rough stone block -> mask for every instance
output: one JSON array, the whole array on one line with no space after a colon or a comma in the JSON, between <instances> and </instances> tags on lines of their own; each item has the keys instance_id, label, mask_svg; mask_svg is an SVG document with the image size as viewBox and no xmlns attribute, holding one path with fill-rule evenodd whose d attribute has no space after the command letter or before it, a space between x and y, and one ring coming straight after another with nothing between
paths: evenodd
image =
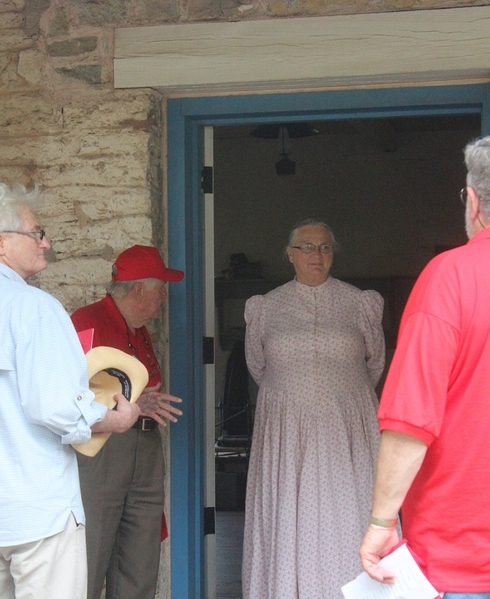
<instances>
[{"instance_id":1,"label":"rough stone block","mask_svg":"<svg viewBox=\"0 0 490 599\"><path fill-rule=\"evenodd\" d=\"M73 257L69 256L63 259L59 259L55 262L50 264L39 276L43 284L52 287L56 284L59 285L83 287L94 286L103 287L110 281L112 261L108 261L99 257L82 255L83 256ZM56 253L56 242L54 242L54 249Z\"/></svg>"},{"instance_id":2,"label":"rough stone block","mask_svg":"<svg viewBox=\"0 0 490 599\"><path fill-rule=\"evenodd\" d=\"M110 98L103 102L89 103L89 106L71 106L69 105L64 108L64 123L67 128L75 127L78 129L89 129L96 131L101 128L120 127L129 128L148 128L149 99L147 94L138 93L130 95L126 94L122 95L116 99Z\"/></svg>"},{"instance_id":3,"label":"rough stone block","mask_svg":"<svg viewBox=\"0 0 490 599\"><path fill-rule=\"evenodd\" d=\"M32 85L38 86L42 81L44 74L46 63L45 55L37 50L31 50L25 51L19 53L18 74L28 83Z\"/></svg>"},{"instance_id":4,"label":"rough stone block","mask_svg":"<svg viewBox=\"0 0 490 599\"><path fill-rule=\"evenodd\" d=\"M22 25L23 16L20 11L16 12L2 12L0 7L0 31L4 31L8 29L20 29Z\"/></svg>"},{"instance_id":5,"label":"rough stone block","mask_svg":"<svg viewBox=\"0 0 490 599\"><path fill-rule=\"evenodd\" d=\"M84 138L72 137L65 134L52 137L48 145L44 136L40 135L34 137L28 134L20 145L18 136L7 139L4 145L2 159L14 162L32 160L40 166L44 165L52 167L57 166L63 171L73 168L91 168L102 174L115 170L114 175L121 176L122 172L131 176L132 168L136 169L135 176L140 177L146 165L147 156L143 146L147 140L147 134L143 132L122 132L118 134L109 134L105 135L85 132ZM86 179L83 183L95 183L95 179ZM124 183L122 178L120 184Z\"/></svg>"},{"instance_id":6,"label":"rough stone block","mask_svg":"<svg viewBox=\"0 0 490 599\"><path fill-rule=\"evenodd\" d=\"M68 313L71 314L74 310L100 299L105 296L105 287L101 286L82 286L61 284L54 280L49 280L43 276L41 279L41 288L50 293L58 299ZM48 274L48 269L42 272Z\"/></svg>"},{"instance_id":7,"label":"rough stone block","mask_svg":"<svg viewBox=\"0 0 490 599\"><path fill-rule=\"evenodd\" d=\"M56 68L55 71L60 75L82 81L91 85L96 84L102 84L102 65L77 65L70 68L64 67Z\"/></svg>"},{"instance_id":8,"label":"rough stone block","mask_svg":"<svg viewBox=\"0 0 490 599\"><path fill-rule=\"evenodd\" d=\"M128 17L132 22L139 23L161 23L176 19L179 15L179 4L174 0L139 0L129 3L128 10Z\"/></svg>"},{"instance_id":9,"label":"rough stone block","mask_svg":"<svg viewBox=\"0 0 490 599\"><path fill-rule=\"evenodd\" d=\"M4 0L0 5L0 13L19 12L23 11L25 7L25 0Z\"/></svg>"},{"instance_id":10,"label":"rough stone block","mask_svg":"<svg viewBox=\"0 0 490 599\"><path fill-rule=\"evenodd\" d=\"M107 0L95 3L82 0L72 0L72 4L73 8L76 12L77 18L81 24L101 27L110 24L114 25L122 22L126 19L127 13L127 0Z\"/></svg>"},{"instance_id":11,"label":"rough stone block","mask_svg":"<svg viewBox=\"0 0 490 599\"><path fill-rule=\"evenodd\" d=\"M77 56L83 54L92 52L97 48L98 40L97 36L86 36L84 37L72 38L61 41L59 41L48 44L47 49L50 56L56 57Z\"/></svg>"},{"instance_id":12,"label":"rough stone block","mask_svg":"<svg viewBox=\"0 0 490 599\"><path fill-rule=\"evenodd\" d=\"M79 156L93 159L104 158L112 155L118 159L122 156L136 156L144 159L145 163L147 159L146 146L148 142L148 136L147 132L140 130L115 131L107 130L94 129L90 131L86 130L80 140Z\"/></svg>"},{"instance_id":13,"label":"rough stone block","mask_svg":"<svg viewBox=\"0 0 490 599\"><path fill-rule=\"evenodd\" d=\"M24 27L27 35L36 35L39 31L39 26L40 20L44 12L49 8L50 0L25 0L25 9L24 13L25 17Z\"/></svg>"},{"instance_id":14,"label":"rough stone block","mask_svg":"<svg viewBox=\"0 0 490 599\"><path fill-rule=\"evenodd\" d=\"M33 40L29 37L20 29L4 29L0 37L0 52L19 52L22 50L26 50L34 46Z\"/></svg>"},{"instance_id":15,"label":"rough stone block","mask_svg":"<svg viewBox=\"0 0 490 599\"><path fill-rule=\"evenodd\" d=\"M23 184L28 185L32 182L32 178L27 175L27 170L25 165L11 165L9 164L5 165L2 160L0 164L0 181L10 186L13 184L18 182Z\"/></svg>"},{"instance_id":16,"label":"rough stone block","mask_svg":"<svg viewBox=\"0 0 490 599\"><path fill-rule=\"evenodd\" d=\"M107 156L93 160L73 159L67 164L43 167L39 169L39 181L47 186L64 185L86 185L89 181L94 185L104 187L137 187L146 181L146 165L131 156L122 156L118 158Z\"/></svg>"},{"instance_id":17,"label":"rough stone block","mask_svg":"<svg viewBox=\"0 0 490 599\"><path fill-rule=\"evenodd\" d=\"M6 136L15 140L19 144L19 137L37 135L41 134L50 136L57 132L61 132L62 110L36 93L30 93L18 93L0 97L0 129L2 136ZM49 138L44 138L44 146L48 145Z\"/></svg>"},{"instance_id":18,"label":"rough stone block","mask_svg":"<svg viewBox=\"0 0 490 599\"><path fill-rule=\"evenodd\" d=\"M22 30L14 29L2 30L0 37L0 52L18 52L22 50L28 49L34 46L34 42L30 37L26 36Z\"/></svg>"},{"instance_id":19,"label":"rough stone block","mask_svg":"<svg viewBox=\"0 0 490 599\"><path fill-rule=\"evenodd\" d=\"M93 200L76 205L75 210L78 220L82 223L82 215L90 222L118 218L122 216L138 215L139 214L150 216L151 210L150 200L146 189L139 189L109 190L101 188L95 191Z\"/></svg>"},{"instance_id":20,"label":"rough stone block","mask_svg":"<svg viewBox=\"0 0 490 599\"><path fill-rule=\"evenodd\" d=\"M70 29L70 25L69 18L66 11L64 7L61 7L53 12L49 25L48 34L51 37L65 36L69 33Z\"/></svg>"},{"instance_id":21,"label":"rough stone block","mask_svg":"<svg viewBox=\"0 0 490 599\"><path fill-rule=\"evenodd\" d=\"M2 154L3 160L15 163L23 163L32 161L39 167L45 165L63 164L71 157L66 153L62 138L53 139L47 144L44 136L32 137L27 135L23 140L19 144L19 138L10 138L3 143Z\"/></svg>"},{"instance_id":22,"label":"rough stone block","mask_svg":"<svg viewBox=\"0 0 490 599\"><path fill-rule=\"evenodd\" d=\"M128 188L118 187L114 188L98 187L86 185L82 186L69 186L44 189L44 195L46 199L45 205L39 213L46 216L48 223L59 218L73 222L77 221L80 226L88 225L97 220L109 220L132 215L141 215L150 216L151 208L149 192L145 187Z\"/></svg>"},{"instance_id":23,"label":"rough stone block","mask_svg":"<svg viewBox=\"0 0 490 599\"><path fill-rule=\"evenodd\" d=\"M12 92L22 80L17 76L18 53L7 52L3 54L0 53L0 88L4 89L8 87Z\"/></svg>"},{"instance_id":24,"label":"rough stone block","mask_svg":"<svg viewBox=\"0 0 490 599\"><path fill-rule=\"evenodd\" d=\"M100 254L103 249L111 248L115 256L124 249L134 244L138 243L151 245L152 235L151 221L149 217L136 216L122 218L104 222L98 222L87 226L77 227L75 223L54 223L50 228L50 233L54 248L60 260L66 257L96 256Z\"/></svg>"}]
</instances>

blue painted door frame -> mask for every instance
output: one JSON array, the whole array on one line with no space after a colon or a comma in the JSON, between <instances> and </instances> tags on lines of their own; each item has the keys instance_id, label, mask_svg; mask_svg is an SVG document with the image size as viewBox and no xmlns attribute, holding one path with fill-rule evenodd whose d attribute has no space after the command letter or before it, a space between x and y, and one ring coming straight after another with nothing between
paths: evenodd
<instances>
[{"instance_id":1,"label":"blue painted door frame","mask_svg":"<svg viewBox=\"0 0 490 599\"><path fill-rule=\"evenodd\" d=\"M175 268L183 269L187 274L181 284L172 286L170 293L170 374L171 392L184 398L184 415L171 429L171 599L204 599L203 517L204 453L204 399L202 358L203 320L203 215L200 187L200 166L202 162L203 126L210 126L281 122L414 116L434 116L469 113L481 115L482 135L490 135L490 86L486 84L473 85L426 87L328 92L168 99L168 200L169 262Z\"/></svg>"}]
</instances>

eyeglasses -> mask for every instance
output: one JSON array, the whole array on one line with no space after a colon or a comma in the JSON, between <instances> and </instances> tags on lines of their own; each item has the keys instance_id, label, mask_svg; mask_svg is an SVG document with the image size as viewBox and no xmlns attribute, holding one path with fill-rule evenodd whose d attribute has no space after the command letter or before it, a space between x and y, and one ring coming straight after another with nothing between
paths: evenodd
<instances>
[{"instance_id":1,"label":"eyeglasses","mask_svg":"<svg viewBox=\"0 0 490 599\"><path fill-rule=\"evenodd\" d=\"M0 231L0 233L18 234L23 235L27 235L35 238L39 236L39 241L42 241L46 236L46 232L42 229L38 229L40 230L28 231L20 231L8 230Z\"/></svg>"},{"instance_id":2,"label":"eyeglasses","mask_svg":"<svg viewBox=\"0 0 490 599\"><path fill-rule=\"evenodd\" d=\"M295 249L299 249L303 253L310 254L318 250L323 254L329 254L333 249L332 245L328 244L322 244L318 246L310 243L307 243L296 246L290 246Z\"/></svg>"}]
</instances>

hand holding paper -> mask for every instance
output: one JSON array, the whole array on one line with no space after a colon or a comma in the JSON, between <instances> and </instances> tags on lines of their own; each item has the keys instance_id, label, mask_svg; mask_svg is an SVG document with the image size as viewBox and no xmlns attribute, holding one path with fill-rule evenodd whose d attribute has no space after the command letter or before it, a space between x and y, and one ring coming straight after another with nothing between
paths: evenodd
<instances>
[{"instance_id":1,"label":"hand holding paper","mask_svg":"<svg viewBox=\"0 0 490 599\"><path fill-rule=\"evenodd\" d=\"M381 557L387 555L399 546L400 542L397 528L387 528L375 526L369 526L362 543L360 550L360 554L363 568L371 578L380 582L390 583L394 583L394 573L386 570L381 563Z\"/></svg>"},{"instance_id":2,"label":"hand holding paper","mask_svg":"<svg viewBox=\"0 0 490 599\"><path fill-rule=\"evenodd\" d=\"M395 576L393 584L382 583L372 579L365 571L353 581L343 586L341 591L346 599L439 599L440 595L427 579L418 566L408 548L405 541L378 563L386 571L393 572Z\"/></svg>"}]
</instances>

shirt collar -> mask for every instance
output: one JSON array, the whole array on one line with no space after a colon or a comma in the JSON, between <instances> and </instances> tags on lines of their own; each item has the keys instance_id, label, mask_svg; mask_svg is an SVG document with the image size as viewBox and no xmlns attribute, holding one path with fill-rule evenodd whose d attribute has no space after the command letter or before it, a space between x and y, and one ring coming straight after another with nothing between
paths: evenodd
<instances>
[{"instance_id":1,"label":"shirt collar","mask_svg":"<svg viewBox=\"0 0 490 599\"><path fill-rule=\"evenodd\" d=\"M14 270L8 266L2 263L0 263L0 274L5 277L13 281L15 281L21 283L27 284L27 282Z\"/></svg>"},{"instance_id":2,"label":"shirt collar","mask_svg":"<svg viewBox=\"0 0 490 599\"><path fill-rule=\"evenodd\" d=\"M487 227L474 235L469 239L468 243L472 243L475 241L477 241L490 238L490 227Z\"/></svg>"},{"instance_id":3,"label":"shirt collar","mask_svg":"<svg viewBox=\"0 0 490 599\"><path fill-rule=\"evenodd\" d=\"M112 297L108 294L106 294L102 301L105 304L108 311L113 318L118 322L123 330L127 325L126 321L116 305Z\"/></svg>"}]
</instances>

